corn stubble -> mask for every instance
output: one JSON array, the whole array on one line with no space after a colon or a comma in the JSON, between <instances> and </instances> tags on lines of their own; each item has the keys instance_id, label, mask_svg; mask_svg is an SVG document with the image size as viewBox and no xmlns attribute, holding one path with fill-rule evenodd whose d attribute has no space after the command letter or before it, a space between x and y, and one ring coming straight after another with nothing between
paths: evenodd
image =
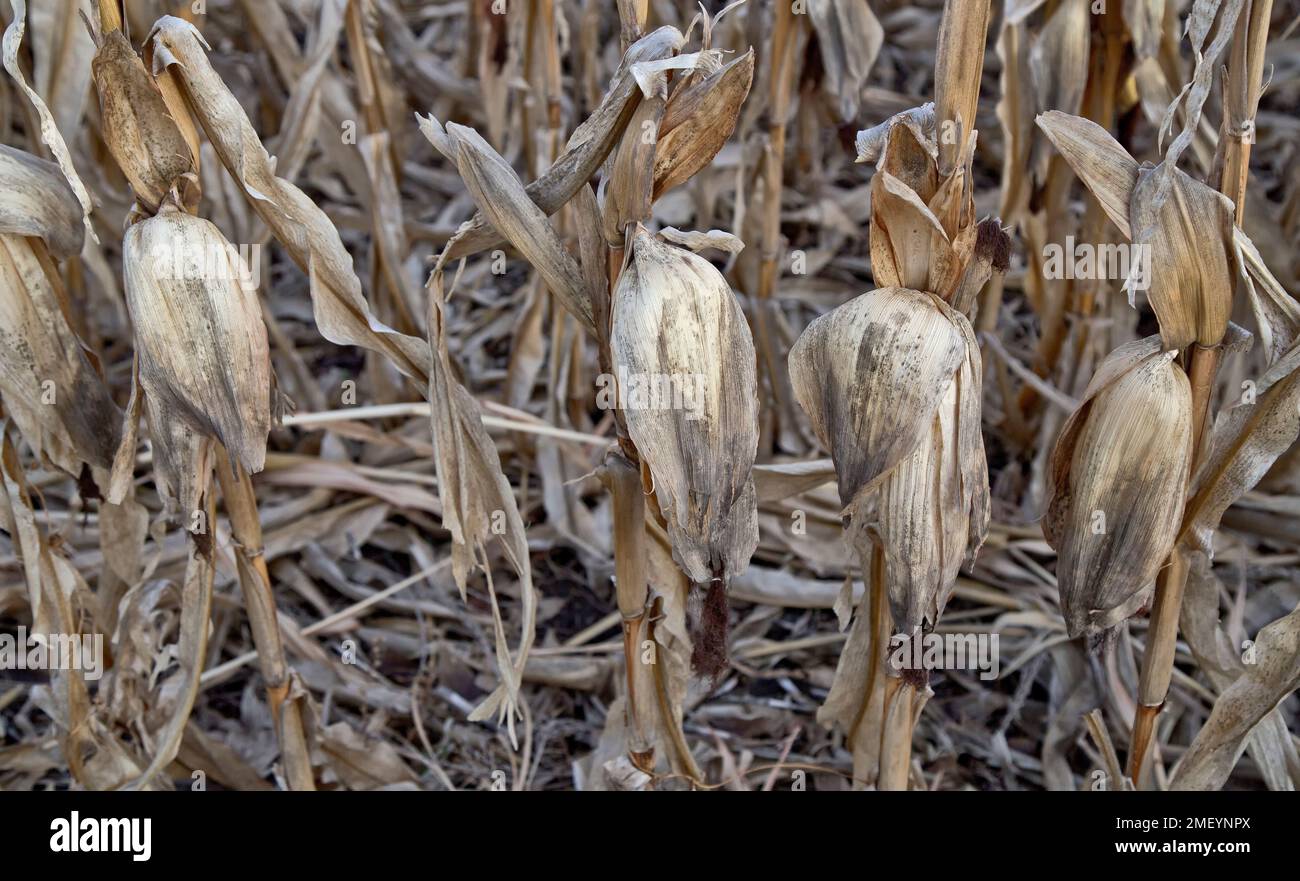
<instances>
[{"instance_id":1,"label":"corn stubble","mask_svg":"<svg viewBox=\"0 0 1300 881\"><path fill-rule=\"evenodd\" d=\"M1117 4L751 0L735 4L631 0L442 5L432 17L390 0L213 3L208 15L167 16L166 4L83 3L74 28L12 0L2 60L15 88L0 108L0 557L0 617L38 634L102 635L110 664L99 684L64 669L0 698L10 728L41 735L0 749L0 785L168 789L200 770L227 788L499 788L589 789L774 788L798 768L821 789L1085 788L1100 767L1110 788L1297 787L1300 762L1286 710L1300 679L1300 599L1280 562L1300 538L1280 517L1300 493L1300 313L1287 241L1300 234L1300 185L1274 117L1296 86L1286 64L1264 91L1279 16L1267 0ZM1000 680L895 658L900 643L997 634L1002 640ZM1136 255L1123 275L1049 273L1047 253L1068 240Z\"/></svg>"}]
</instances>

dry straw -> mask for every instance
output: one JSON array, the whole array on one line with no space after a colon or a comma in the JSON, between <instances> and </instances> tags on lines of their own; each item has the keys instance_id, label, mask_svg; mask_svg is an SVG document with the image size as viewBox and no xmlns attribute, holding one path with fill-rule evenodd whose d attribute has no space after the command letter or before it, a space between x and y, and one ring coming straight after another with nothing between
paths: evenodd
<instances>
[{"instance_id":1,"label":"dry straw","mask_svg":"<svg viewBox=\"0 0 1300 881\"><path fill-rule=\"evenodd\" d=\"M1300 310L1291 294L1300 213L1283 118L1295 78L1270 0L1158 3L806 0L410 4L383 0L228 0L199 11L158 2L9 0L2 62L15 87L0 114L0 572L0 619L40 635L104 640L103 680L56 668L0 688L0 711L20 740L0 748L0 787L167 789L201 777L226 788L1085 788L1196 788L1300 786L1290 695L1300 683L1300 625L1290 571L1300 415ZM944 656L898 663L899 638L994 646L997 680ZM1129 275L1054 271L1048 254L1068 242L1132 256Z\"/></svg>"}]
</instances>

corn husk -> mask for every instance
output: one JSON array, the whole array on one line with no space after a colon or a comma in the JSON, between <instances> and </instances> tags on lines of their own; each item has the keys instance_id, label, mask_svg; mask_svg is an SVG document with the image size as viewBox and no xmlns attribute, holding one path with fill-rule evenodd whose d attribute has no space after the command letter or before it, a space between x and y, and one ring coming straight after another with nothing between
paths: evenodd
<instances>
[{"instance_id":1,"label":"corn husk","mask_svg":"<svg viewBox=\"0 0 1300 881\"><path fill-rule=\"evenodd\" d=\"M271 422L270 398L271 378L267 336L256 294L243 261L214 224L168 206L161 214L130 226L124 238L125 287L141 360L141 380L155 443L171 449L193 450L198 438L216 438L250 474L262 470L267 437ZM180 467L189 455L168 456Z\"/></svg>"},{"instance_id":2,"label":"corn husk","mask_svg":"<svg viewBox=\"0 0 1300 881\"><path fill-rule=\"evenodd\" d=\"M811 323L790 352L790 370L796 396L835 464L844 516L850 519L850 537L864 553L874 532L883 544L894 626L905 632L938 619L962 563L970 559L983 541L988 519L987 475L979 423L980 357L969 322L935 295L903 288L885 288L861 296Z\"/></svg>"},{"instance_id":3,"label":"corn husk","mask_svg":"<svg viewBox=\"0 0 1300 881\"><path fill-rule=\"evenodd\" d=\"M663 70L641 71L638 77L644 95L607 166L607 172L601 194L601 228L609 248L625 247L625 233L631 224L649 221L655 190L657 141L667 106L667 75ZM663 61L671 62L682 56L674 56Z\"/></svg>"},{"instance_id":4,"label":"corn husk","mask_svg":"<svg viewBox=\"0 0 1300 881\"><path fill-rule=\"evenodd\" d=\"M1081 404L1065 425L1052 453L1049 475L1050 493L1043 522L1044 534L1058 553L1057 577L1068 634L1096 636L1122 622L1149 601L1155 576L1172 550L1183 512L1192 450L1191 388L1184 372L1173 362L1176 352L1162 350L1159 337L1149 337L1120 347L1099 366Z\"/></svg>"},{"instance_id":5,"label":"corn husk","mask_svg":"<svg viewBox=\"0 0 1300 881\"><path fill-rule=\"evenodd\" d=\"M702 257L662 242L639 225L632 236L629 261L621 274L614 296L611 349L616 367L630 375L687 378L699 377L697 406L691 409L641 407L625 400L627 430L654 477L654 491L668 526L674 558L696 585L743 573L758 540L756 500L751 472L757 449L757 384L753 341L740 306L721 274Z\"/></svg>"},{"instance_id":6,"label":"corn husk","mask_svg":"<svg viewBox=\"0 0 1300 881\"><path fill-rule=\"evenodd\" d=\"M976 133L970 133L963 162L944 175L938 163L945 138L955 137L954 130L945 128L933 104L927 104L895 115L880 125L857 133L857 162L875 162L876 170L871 183L871 214L869 236L873 275L880 286L930 291L964 312L994 269L1005 271L1010 242L995 220L976 221L970 177Z\"/></svg>"},{"instance_id":7,"label":"corn husk","mask_svg":"<svg viewBox=\"0 0 1300 881\"><path fill-rule=\"evenodd\" d=\"M58 260L81 253L84 241L79 203L60 170L55 164L8 146L0 145L0 181L4 188L4 198L0 200L0 232L21 237L35 237L44 240L51 254Z\"/></svg>"}]
</instances>

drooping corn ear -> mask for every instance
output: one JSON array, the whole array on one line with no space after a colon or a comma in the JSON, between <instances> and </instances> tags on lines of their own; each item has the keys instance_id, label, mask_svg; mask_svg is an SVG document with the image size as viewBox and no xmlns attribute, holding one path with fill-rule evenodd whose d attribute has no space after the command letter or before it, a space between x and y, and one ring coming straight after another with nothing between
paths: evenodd
<instances>
[{"instance_id":1,"label":"drooping corn ear","mask_svg":"<svg viewBox=\"0 0 1300 881\"><path fill-rule=\"evenodd\" d=\"M814 320L797 340L789 355L789 368L796 397L835 464L842 504L848 509L918 447L932 429L935 414L967 352L966 338L932 294L896 287L869 292Z\"/></svg>"},{"instance_id":2,"label":"drooping corn ear","mask_svg":"<svg viewBox=\"0 0 1300 881\"><path fill-rule=\"evenodd\" d=\"M298 266L309 276L314 318L325 339L343 345L359 345L384 355L399 371L421 384L427 382L430 368L427 341L395 331L377 320L366 301L349 254L327 215L293 183L275 174L275 164L260 141L246 113L209 62L203 37L191 23L173 16L163 16L145 38L144 60L156 76L168 70L179 86L186 110L198 121L218 157L264 221Z\"/></svg>"},{"instance_id":3,"label":"drooping corn ear","mask_svg":"<svg viewBox=\"0 0 1300 881\"><path fill-rule=\"evenodd\" d=\"M1043 523L1046 538L1058 552L1057 576L1063 614L1071 637L1100 634L1132 615L1150 599L1153 581L1174 545L1184 508L1192 449L1191 389L1185 373L1173 362L1176 352L1162 350L1160 338L1154 336L1118 347L1098 369L1078 410L1069 418L1053 451L1049 470L1050 494Z\"/></svg>"},{"instance_id":4,"label":"drooping corn ear","mask_svg":"<svg viewBox=\"0 0 1300 881\"><path fill-rule=\"evenodd\" d=\"M894 626L904 633L936 620L946 603L958 571L982 544L988 521L988 485L980 425L981 361L969 321L933 294L892 287L865 294L812 323L791 350L790 367L796 395L835 464L851 541L864 553L874 533L882 547Z\"/></svg>"},{"instance_id":5,"label":"drooping corn ear","mask_svg":"<svg viewBox=\"0 0 1300 881\"><path fill-rule=\"evenodd\" d=\"M70 474L80 475L84 463L101 468L110 467L120 434L120 414L100 376L95 359L79 338L70 317L70 306L55 260L81 252L84 234L80 205L57 166L10 147L0 145L0 333L0 391L7 411L34 452Z\"/></svg>"},{"instance_id":6,"label":"drooping corn ear","mask_svg":"<svg viewBox=\"0 0 1300 881\"><path fill-rule=\"evenodd\" d=\"M755 352L748 325L726 280L708 261L686 250L664 243L638 225L631 236L631 255L616 287L611 345L628 432L654 478L654 488L672 540L674 558L696 585L729 578L744 571L758 541L757 516L752 470L758 444L758 405Z\"/></svg>"},{"instance_id":7,"label":"drooping corn ear","mask_svg":"<svg viewBox=\"0 0 1300 881\"><path fill-rule=\"evenodd\" d=\"M270 365L267 335L249 270L241 256L212 223L165 205L163 213L130 226L123 239L126 293L141 358L141 380L152 421L178 422L198 435L217 438L250 474L262 470L270 422ZM154 431L154 443L166 443L171 434Z\"/></svg>"}]
</instances>

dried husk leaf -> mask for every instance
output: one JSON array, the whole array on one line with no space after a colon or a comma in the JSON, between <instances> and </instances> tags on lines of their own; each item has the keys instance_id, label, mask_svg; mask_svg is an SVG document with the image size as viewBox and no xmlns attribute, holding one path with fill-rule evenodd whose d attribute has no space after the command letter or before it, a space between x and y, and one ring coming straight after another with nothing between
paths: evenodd
<instances>
[{"instance_id":1,"label":"dried husk leaf","mask_svg":"<svg viewBox=\"0 0 1300 881\"><path fill-rule=\"evenodd\" d=\"M1236 276L1232 260L1233 203L1224 196L1175 168L1168 196L1158 211L1151 210L1162 167L1140 170L1129 210L1134 245L1150 244L1150 287L1146 294L1158 319L1165 348L1180 349L1194 342L1206 347L1217 345L1223 338L1230 316Z\"/></svg>"},{"instance_id":2,"label":"dried husk leaf","mask_svg":"<svg viewBox=\"0 0 1300 881\"><path fill-rule=\"evenodd\" d=\"M1160 166L1144 169L1102 128L1093 122L1054 111L1041 114L1036 120L1122 233L1136 245L1150 244L1150 288L1147 294L1158 319L1165 348L1180 349L1196 342L1204 346L1218 345L1226 331L1235 286L1233 206L1225 197L1175 168ZM1172 174L1166 200L1159 202L1155 195L1165 175Z\"/></svg>"},{"instance_id":3,"label":"dried husk leaf","mask_svg":"<svg viewBox=\"0 0 1300 881\"><path fill-rule=\"evenodd\" d=\"M1172 362L1176 353L1161 351L1158 337L1151 337L1121 346L1106 359L1093 377L1081 405L1065 424L1050 459L1050 494L1043 523L1045 537L1058 553L1057 578L1068 635L1098 635L1132 615L1149 599L1153 580L1173 547L1184 506L1192 446L1191 389L1185 374Z\"/></svg>"},{"instance_id":4,"label":"dried husk leaf","mask_svg":"<svg viewBox=\"0 0 1300 881\"><path fill-rule=\"evenodd\" d=\"M238 252L211 222L173 209L130 226L124 237L125 288L141 358L140 369L155 443L168 444L183 427L201 436L217 438L250 474L260 471L265 460L266 439L271 423L270 397L271 379L267 334L249 272Z\"/></svg>"},{"instance_id":5,"label":"dried husk leaf","mask_svg":"<svg viewBox=\"0 0 1300 881\"><path fill-rule=\"evenodd\" d=\"M25 0L10 0L14 18L4 32L2 43L3 65L35 108L39 117L41 139L49 148L79 203L82 210L82 220L86 232L92 241L98 241L89 217L92 207L89 193L77 173L66 144L47 105L26 80L17 56L25 33L27 5Z\"/></svg>"},{"instance_id":6,"label":"dried husk leaf","mask_svg":"<svg viewBox=\"0 0 1300 881\"><path fill-rule=\"evenodd\" d=\"M453 123L446 126L447 140L461 177L481 211L539 273L567 310L589 331L595 332L588 289L580 267L568 253L545 213L528 198L523 185L507 162L474 130Z\"/></svg>"},{"instance_id":7,"label":"dried husk leaf","mask_svg":"<svg viewBox=\"0 0 1300 881\"><path fill-rule=\"evenodd\" d=\"M910 129L915 142L923 146L931 157L937 161L936 128L935 108L933 102L898 113L872 128L859 131L855 137L856 163L875 163L878 167L893 129L900 124ZM897 175L905 179L906 175Z\"/></svg>"},{"instance_id":8,"label":"dried husk leaf","mask_svg":"<svg viewBox=\"0 0 1300 881\"><path fill-rule=\"evenodd\" d=\"M1254 642L1256 663L1247 665L1239 678L1220 695L1206 723L1194 740L1175 771L1172 788L1178 790L1218 790L1225 784L1257 725L1300 685L1300 606L1288 615L1271 623L1259 632Z\"/></svg>"},{"instance_id":9,"label":"dried husk leaf","mask_svg":"<svg viewBox=\"0 0 1300 881\"><path fill-rule=\"evenodd\" d=\"M559 210L589 180L620 140L641 100L641 91L632 72L633 65L665 58L681 47L684 37L675 27L662 26L629 46L599 106L571 135L563 152L543 175L526 186L528 197L548 216ZM505 240L481 211L462 226L448 243L442 255L443 264L492 248ZM441 153L448 154L437 142L438 134L417 114L422 131Z\"/></svg>"},{"instance_id":10,"label":"dried husk leaf","mask_svg":"<svg viewBox=\"0 0 1300 881\"><path fill-rule=\"evenodd\" d=\"M1107 215L1126 238L1131 238L1129 212L1138 176L1138 164L1106 130L1092 121L1056 111L1048 111L1037 116L1036 122L1096 198Z\"/></svg>"},{"instance_id":11,"label":"dried husk leaf","mask_svg":"<svg viewBox=\"0 0 1300 881\"><path fill-rule=\"evenodd\" d=\"M0 233L41 238L55 257L60 259L79 254L84 242L84 228L81 222L81 209L72 190L57 165L6 145L0 145L0 183L4 188L4 198L0 200Z\"/></svg>"},{"instance_id":12,"label":"dried husk leaf","mask_svg":"<svg viewBox=\"0 0 1300 881\"><path fill-rule=\"evenodd\" d=\"M1222 694L1241 676L1246 665L1234 641L1226 635L1220 619L1220 597L1224 588L1203 555L1193 554L1185 593L1180 610L1179 632L1185 640L1197 665L1207 676L1218 693ZM1249 735L1247 748L1270 789L1276 791L1295 791L1296 785L1287 769L1300 770L1300 754L1286 723L1286 719L1280 705L1265 716Z\"/></svg>"},{"instance_id":13,"label":"dried husk leaf","mask_svg":"<svg viewBox=\"0 0 1300 881\"><path fill-rule=\"evenodd\" d=\"M188 144L169 112L161 94L123 33L116 30L106 33L95 55L92 69L99 98L104 141L131 185L136 198L154 214L175 182L195 168Z\"/></svg>"},{"instance_id":14,"label":"dried husk leaf","mask_svg":"<svg viewBox=\"0 0 1300 881\"><path fill-rule=\"evenodd\" d=\"M640 62L632 65L631 71L642 93L643 98L652 98L666 83L666 73L673 72L678 78L690 80L696 74L708 76L718 72L721 68L722 51L717 49L705 49L696 52L679 54L654 60Z\"/></svg>"},{"instance_id":15,"label":"dried husk leaf","mask_svg":"<svg viewBox=\"0 0 1300 881\"><path fill-rule=\"evenodd\" d=\"M872 180L871 216L869 239L874 277L877 282L886 286L928 290L932 266L932 251L935 238L947 242L947 235L940 221L917 192L886 170L879 170ZM908 130L900 127L895 131L904 132Z\"/></svg>"},{"instance_id":16,"label":"dried husk leaf","mask_svg":"<svg viewBox=\"0 0 1300 881\"><path fill-rule=\"evenodd\" d=\"M682 93L674 94L664 113L654 154L654 199L689 179L707 165L731 136L742 106L751 86L754 66L754 53L752 49L715 73L687 87ZM687 113L680 122L673 117L675 113Z\"/></svg>"},{"instance_id":17,"label":"dried husk leaf","mask_svg":"<svg viewBox=\"0 0 1300 881\"><path fill-rule=\"evenodd\" d=\"M1240 228L1235 227L1233 244L1239 280L1250 304L1266 356L1270 365L1288 352L1300 338L1300 304L1286 292L1268 268L1255 245Z\"/></svg>"},{"instance_id":18,"label":"dried husk leaf","mask_svg":"<svg viewBox=\"0 0 1300 881\"><path fill-rule=\"evenodd\" d=\"M747 322L732 291L716 267L694 254L660 241L639 225L633 232L630 257L615 290L611 349L616 368L633 377L665 378L694 386L695 407L683 397L683 407L646 405L619 388L629 434L654 477L654 488L672 540L674 558L696 585L743 573L758 541L757 516L752 470L758 443L757 387L754 347Z\"/></svg>"},{"instance_id":19,"label":"dried husk leaf","mask_svg":"<svg viewBox=\"0 0 1300 881\"><path fill-rule=\"evenodd\" d=\"M859 162L875 158L878 169L872 180L871 214L869 236L873 274L878 284L930 291L950 303L957 302L975 263L976 245L982 242L987 246L992 240L975 224L973 192L969 184L976 134L971 132L964 160L947 176L941 175L937 163L941 137L953 137L933 128L934 119L928 105L897 115L880 126L858 133ZM993 254L985 253L984 260L989 263Z\"/></svg>"},{"instance_id":20,"label":"dried husk leaf","mask_svg":"<svg viewBox=\"0 0 1300 881\"><path fill-rule=\"evenodd\" d=\"M861 91L883 44L884 30L866 0L808 0L807 12L818 38L822 60L825 70L824 91L837 105L840 120L845 123L854 121L859 111Z\"/></svg>"},{"instance_id":21,"label":"dried husk leaf","mask_svg":"<svg viewBox=\"0 0 1300 881\"><path fill-rule=\"evenodd\" d=\"M69 317L69 305L59 274L41 239L0 233L0 392L9 413L34 451L68 473L79 476L83 462L102 470L111 467L121 434L121 416L97 368L98 362L73 330Z\"/></svg>"},{"instance_id":22,"label":"dried husk leaf","mask_svg":"<svg viewBox=\"0 0 1300 881\"><path fill-rule=\"evenodd\" d=\"M486 573L494 626L494 641L500 685L468 716L472 722L497 716L498 722L505 721L512 743L516 742L515 721L520 717L519 692L534 636L537 600L531 574L525 529L513 492L501 469L497 448L485 430L477 404L455 377L448 351L443 312L443 275L436 268L429 281L430 305L429 321L432 371L428 393L431 409L434 458L443 508L442 520L452 537L453 574L464 600L470 571L480 565ZM486 555L494 521L504 517L505 532L499 535L501 548L519 579L520 610L522 615L520 643L512 657Z\"/></svg>"},{"instance_id":23,"label":"dried husk leaf","mask_svg":"<svg viewBox=\"0 0 1300 881\"><path fill-rule=\"evenodd\" d=\"M664 72L655 72L650 81L651 88L638 106L608 166L601 194L602 231L610 248L625 248L625 234L631 224L649 221L654 194L657 141L667 102L667 82Z\"/></svg>"},{"instance_id":24,"label":"dried husk leaf","mask_svg":"<svg viewBox=\"0 0 1300 881\"><path fill-rule=\"evenodd\" d=\"M1197 476L1194 492L1185 515L1183 540L1212 558L1212 537L1225 511L1264 477L1276 460L1290 449L1300 435L1300 345L1271 365L1259 381L1252 400L1240 401L1220 412L1216 418L1211 442Z\"/></svg>"}]
</instances>

